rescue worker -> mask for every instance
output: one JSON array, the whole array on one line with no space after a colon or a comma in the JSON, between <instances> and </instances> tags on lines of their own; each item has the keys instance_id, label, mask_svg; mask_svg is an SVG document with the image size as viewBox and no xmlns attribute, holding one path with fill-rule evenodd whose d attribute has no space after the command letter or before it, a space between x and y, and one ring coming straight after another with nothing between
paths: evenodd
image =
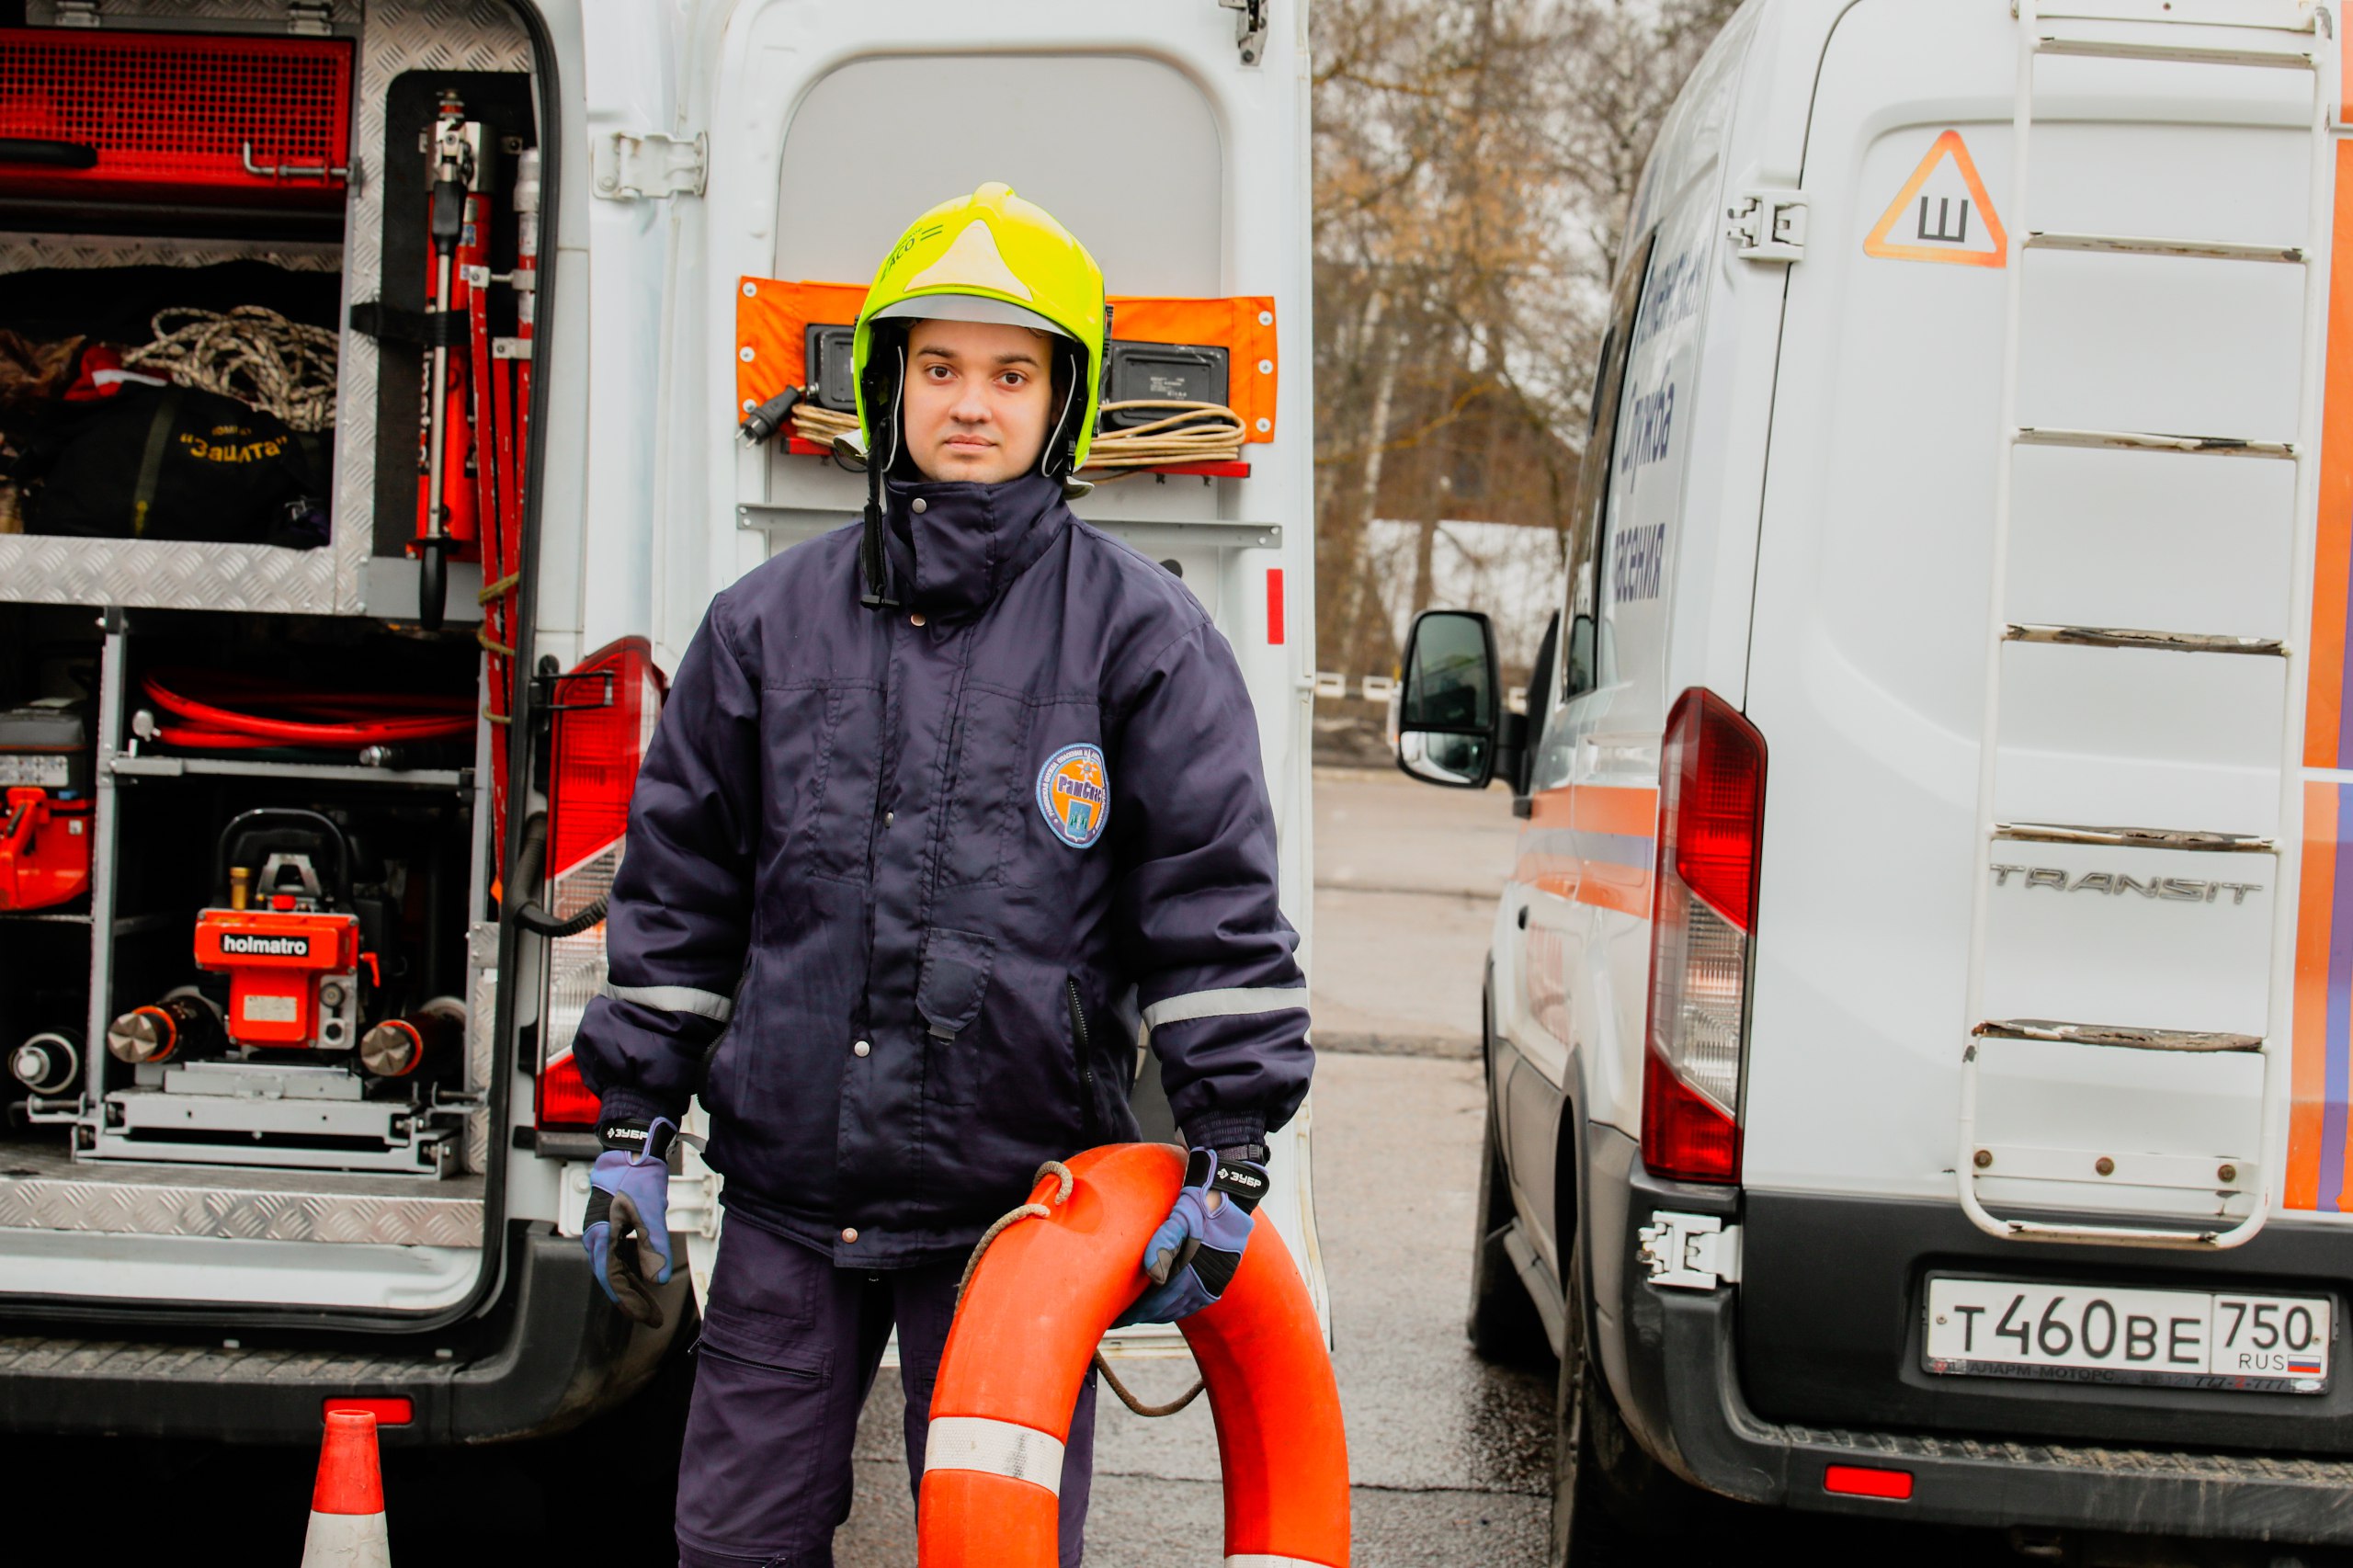
<instances>
[{"instance_id":1,"label":"rescue worker","mask_svg":"<svg viewBox=\"0 0 2353 1568\"><path fill-rule=\"evenodd\" d=\"M1040 1162L1140 1135L1128 1099L1145 1037L1191 1153L1185 1191L1142 1259L1154 1282L1125 1321L1173 1321L1213 1301L1232 1276L1266 1182L1267 1136L1297 1110L1313 1070L1295 934L1278 906L1276 836L1246 687L1230 646L1174 574L1071 515L1063 497L1093 437L1107 324L1102 274L1086 250L1044 211L995 183L924 213L888 253L856 323L853 358L870 478L863 521L786 552L720 594L683 658L643 763L609 910L609 983L586 1012L574 1050L602 1111L585 1243L607 1293L642 1317L676 1261L664 1222L666 1150L691 1095L701 1094L729 1214L704 1322L678 1492L677 1547L688 1568L824 1564L852 1496L852 1436L889 1331L899 1331L910 1477L919 1487L932 1388L964 1262L985 1226L1025 1199ZM1079 1562L1091 1465L1094 1379L1074 1410L1061 1492L1063 1562Z\"/></svg>"}]
</instances>

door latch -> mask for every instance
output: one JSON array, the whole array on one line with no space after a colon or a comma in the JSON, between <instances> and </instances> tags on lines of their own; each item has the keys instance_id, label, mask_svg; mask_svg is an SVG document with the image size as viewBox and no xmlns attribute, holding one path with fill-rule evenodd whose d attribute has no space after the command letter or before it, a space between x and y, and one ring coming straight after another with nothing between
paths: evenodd
<instances>
[{"instance_id":1,"label":"door latch","mask_svg":"<svg viewBox=\"0 0 2353 1568\"><path fill-rule=\"evenodd\" d=\"M656 132L611 132L595 142L592 161L594 195L606 199L625 200L705 194L708 168L708 135L698 132L690 140Z\"/></svg>"},{"instance_id":2,"label":"door latch","mask_svg":"<svg viewBox=\"0 0 2353 1568\"><path fill-rule=\"evenodd\" d=\"M1257 64L1262 53L1272 0L1218 0L1220 7L1238 11L1235 27L1235 40L1241 62L1245 65Z\"/></svg>"},{"instance_id":3,"label":"door latch","mask_svg":"<svg viewBox=\"0 0 2353 1568\"><path fill-rule=\"evenodd\" d=\"M1808 199L1798 190L1746 190L1727 209L1725 236L1735 243L1740 258L1769 262L1792 263L1802 258L1806 238Z\"/></svg>"},{"instance_id":4,"label":"door latch","mask_svg":"<svg viewBox=\"0 0 2353 1568\"><path fill-rule=\"evenodd\" d=\"M1713 1290L1722 1283L1737 1282L1741 1272L1742 1228L1726 1225L1720 1217L1656 1210L1650 1223L1638 1231L1640 1260L1648 1267L1650 1282L1660 1287L1690 1290Z\"/></svg>"}]
</instances>

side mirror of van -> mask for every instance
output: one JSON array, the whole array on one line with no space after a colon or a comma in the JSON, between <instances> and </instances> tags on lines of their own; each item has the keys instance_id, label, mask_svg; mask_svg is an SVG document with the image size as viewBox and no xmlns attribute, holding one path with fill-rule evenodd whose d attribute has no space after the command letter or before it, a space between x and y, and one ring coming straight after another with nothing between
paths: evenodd
<instances>
[{"instance_id":1,"label":"side mirror of van","mask_svg":"<svg viewBox=\"0 0 2353 1568\"><path fill-rule=\"evenodd\" d=\"M1408 639L1398 709L1397 754L1400 768L1417 779L1454 787L1483 789L1495 778L1506 737L1502 707L1493 631L1486 615L1475 612L1432 610L1417 616Z\"/></svg>"}]
</instances>

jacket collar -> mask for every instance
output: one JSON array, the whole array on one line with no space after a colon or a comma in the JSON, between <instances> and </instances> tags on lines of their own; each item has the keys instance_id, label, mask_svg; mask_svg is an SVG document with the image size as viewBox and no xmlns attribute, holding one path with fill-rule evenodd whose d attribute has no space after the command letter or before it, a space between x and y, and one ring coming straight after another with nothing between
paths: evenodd
<instances>
[{"instance_id":1,"label":"jacket collar","mask_svg":"<svg viewBox=\"0 0 2353 1568\"><path fill-rule=\"evenodd\" d=\"M1033 472L996 484L891 481L886 484L885 546L903 604L954 616L974 614L986 608L1060 536L1070 516L1063 503L1060 483Z\"/></svg>"}]
</instances>

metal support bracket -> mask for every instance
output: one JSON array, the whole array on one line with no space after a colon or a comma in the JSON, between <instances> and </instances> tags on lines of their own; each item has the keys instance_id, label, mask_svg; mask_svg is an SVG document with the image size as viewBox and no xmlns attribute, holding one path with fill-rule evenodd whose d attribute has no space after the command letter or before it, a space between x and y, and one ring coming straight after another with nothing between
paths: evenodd
<instances>
[{"instance_id":1,"label":"metal support bracket","mask_svg":"<svg viewBox=\"0 0 2353 1568\"><path fill-rule=\"evenodd\" d=\"M698 132L689 140L650 131L637 133L611 132L596 142L593 153L593 191L597 198L615 200L648 199L681 195L703 196L708 177L708 134Z\"/></svg>"},{"instance_id":2,"label":"metal support bracket","mask_svg":"<svg viewBox=\"0 0 2353 1568\"><path fill-rule=\"evenodd\" d=\"M1641 1261L1648 1267L1650 1283L1665 1288L1711 1290L1722 1283L1736 1283L1740 1278L1742 1228L1725 1225L1720 1217L1656 1210L1650 1223L1638 1231Z\"/></svg>"},{"instance_id":3,"label":"metal support bracket","mask_svg":"<svg viewBox=\"0 0 2353 1568\"><path fill-rule=\"evenodd\" d=\"M1235 41L1241 62L1246 65L1256 64L1262 56L1271 0L1217 0L1221 7L1236 11Z\"/></svg>"},{"instance_id":4,"label":"metal support bracket","mask_svg":"<svg viewBox=\"0 0 2353 1568\"><path fill-rule=\"evenodd\" d=\"M1803 258L1809 199L1799 190L1760 189L1743 192L1727 210L1725 234L1738 244L1737 255L1743 259L1791 264Z\"/></svg>"}]
</instances>

